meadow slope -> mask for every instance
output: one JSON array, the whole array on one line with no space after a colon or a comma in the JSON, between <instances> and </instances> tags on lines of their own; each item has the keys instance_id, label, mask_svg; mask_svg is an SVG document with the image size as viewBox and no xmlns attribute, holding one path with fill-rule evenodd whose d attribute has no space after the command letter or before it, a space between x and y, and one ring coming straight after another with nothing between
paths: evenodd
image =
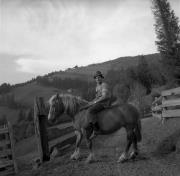
<instances>
[{"instance_id":1,"label":"meadow slope","mask_svg":"<svg viewBox=\"0 0 180 176\"><path fill-rule=\"evenodd\" d=\"M80 161L70 161L69 157L72 152L72 148L67 154L57 157L53 161L43 164L39 169L35 170L25 170L19 173L18 176L71 176L69 175L78 176L92 176L90 175L99 176L153 176L179 176L180 172L180 165L179 167L180 155L178 145L176 146L177 141L179 141L180 133L180 119L172 119L166 122L163 126L158 119L153 118L149 118L142 120L142 131L143 139L141 143L139 143L140 154L138 158L134 161L130 161L122 164L116 163L117 160L121 152L123 151L126 140L125 131L121 130L114 134L109 136L101 136L95 139L95 148L97 159L95 163L89 164L85 164L84 162L87 155L87 149L85 145L82 145L82 156Z\"/></svg>"}]
</instances>

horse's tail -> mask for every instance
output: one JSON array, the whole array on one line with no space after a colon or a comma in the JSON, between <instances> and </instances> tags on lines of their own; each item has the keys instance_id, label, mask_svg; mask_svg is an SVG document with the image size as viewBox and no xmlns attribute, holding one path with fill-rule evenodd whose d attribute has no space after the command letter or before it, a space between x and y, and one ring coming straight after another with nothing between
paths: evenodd
<instances>
[{"instance_id":1,"label":"horse's tail","mask_svg":"<svg viewBox=\"0 0 180 176\"><path fill-rule=\"evenodd\" d=\"M142 140L141 129L141 121L142 120L138 119L136 126L134 130L137 140L137 142L140 142Z\"/></svg>"}]
</instances>

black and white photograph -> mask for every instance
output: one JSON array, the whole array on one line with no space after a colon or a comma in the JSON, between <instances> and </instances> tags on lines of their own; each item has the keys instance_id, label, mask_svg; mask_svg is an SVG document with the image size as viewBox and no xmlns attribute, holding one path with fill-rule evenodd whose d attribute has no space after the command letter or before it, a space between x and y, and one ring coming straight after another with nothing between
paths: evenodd
<instances>
[{"instance_id":1,"label":"black and white photograph","mask_svg":"<svg viewBox=\"0 0 180 176\"><path fill-rule=\"evenodd\" d=\"M180 0L0 0L0 176L180 176L180 171L180 27Z\"/></svg>"}]
</instances>

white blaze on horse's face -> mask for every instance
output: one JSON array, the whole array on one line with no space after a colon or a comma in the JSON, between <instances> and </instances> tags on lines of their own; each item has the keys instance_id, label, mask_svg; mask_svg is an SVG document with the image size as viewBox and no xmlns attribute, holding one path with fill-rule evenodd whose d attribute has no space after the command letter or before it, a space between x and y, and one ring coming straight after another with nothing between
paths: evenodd
<instances>
[{"instance_id":1,"label":"white blaze on horse's face","mask_svg":"<svg viewBox=\"0 0 180 176\"><path fill-rule=\"evenodd\" d=\"M54 120L55 116L55 104L53 102L50 106L50 108L48 116L48 120Z\"/></svg>"}]
</instances>

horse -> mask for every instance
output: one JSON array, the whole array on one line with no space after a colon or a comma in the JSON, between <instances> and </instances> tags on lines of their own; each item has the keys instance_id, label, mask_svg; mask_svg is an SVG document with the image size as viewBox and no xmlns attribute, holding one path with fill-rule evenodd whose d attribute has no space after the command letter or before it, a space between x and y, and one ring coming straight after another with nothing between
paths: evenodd
<instances>
[{"instance_id":1,"label":"horse","mask_svg":"<svg viewBox=\"0 0 180 176\"><path fill-rule=\"evenodd\" d=\"M135 159L138 154L138 147L137 143L141 141L142 138L141 133L141 127L140 114L137 108L130 104L125 103L121 105L113 105L108 108L103 110L97 114L97 121L102 134L106 134L104 135L110 134L124 127L126 129L127 137L127 142L126 147L123 153L119 157L117 162L124 162L130 159ZM92 146L92 141L91 137L92 132L92 128L90 129L88 125L90 120L87 117L88 109L82 109L88 106L89 102L85 100L80 97L69 94L55 94L48 100L50 107L48 115L48 120L51 121L57 120L64 113L68 114L72 119L76 137L76 145L74 153L69 157L73 160L78 160L80 157L80 152L79 147L81 143L83 135L85 135L87 143L88 148L90 152L85 162L88 163L95 161L95 157L94 152ZM129 153L129 150L132 144L133 148L132 153Z\"/></svg>"}]
</instances>

